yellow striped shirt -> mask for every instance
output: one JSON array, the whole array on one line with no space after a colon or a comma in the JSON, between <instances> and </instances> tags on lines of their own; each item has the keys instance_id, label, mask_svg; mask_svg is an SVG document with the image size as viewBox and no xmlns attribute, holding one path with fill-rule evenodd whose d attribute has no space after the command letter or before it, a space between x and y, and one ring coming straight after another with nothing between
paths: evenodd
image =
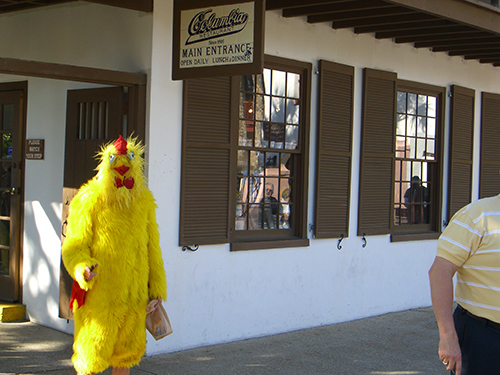
<instances>
[{"instance_id":1,"label":"yellow striped shirt","mask_svg":"<svg viewBox=\"0 0 500 375\"><path fill-rule=\"evenodd\" d=\"M458 266L455 299L460 305L474 314L500 323L500 196L496 196L479 200L464 207L456 213L440 237L438 243L437 255L448 260Z\"/></svg>"}]
</instances>

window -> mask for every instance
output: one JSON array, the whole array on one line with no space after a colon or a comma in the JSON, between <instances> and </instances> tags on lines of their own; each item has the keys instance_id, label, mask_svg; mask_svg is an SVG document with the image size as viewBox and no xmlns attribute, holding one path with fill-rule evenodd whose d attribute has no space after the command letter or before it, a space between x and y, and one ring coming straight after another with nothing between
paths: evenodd
<instances>
[{"instance_id":1,"label":"window","mask_svg":"<svg viewBox=\"0 0 500 375\"><path fill-rule=\"evenodd\" d=\"M307 245L307 199L310 83L311 65L280 58L266 56L264 74L235 77L224 77L187 80L184 84L183 162L182 168L180 245L186 245L231 242L231 250L237 250Z\"/></svg>"},{"instance_id":2,"label":"window","mask_svg":"<svg viewBox=\"0 0 500 375\"><path fill-rule=\"evenodd\" d=\"M443 141L443 120L445 88L396 79L396 73L365 69L364 74L360 182L358 235L391 234L392 241L432 238L436 238L441 229Z\"/></svg>"},{"instance_id":3,"label":"window","mask_svg":"<svg viewBox=\"0 0 500 375\"><path fill-rule=\"evenodd\" d=\"M265 68L263 75L249 76L241 76L240 83L239 124L238 138L237 183L238 191L236 201L235 231L268 230L288 230L293 226L294 199L293 192L294 183L293 156L299 145L301 120L300 113L301 101L300 74Z\"/></svg>"},{"instance_id":4,"label":"window","mask_svg":"<svg viewBox=\"0 0 500 375\"><path fill-rule=\"evenodd\" d=\"M430 223L430 214L433 204L431 197L432 186L434 182L430 172L434 170L433 166L436 162L436 129L437 115L436 111L437 97L435 96L405 91L398 91L397 99L396 142L395 159L394 226L410 226Z\"/></svg>"}]
</instances>

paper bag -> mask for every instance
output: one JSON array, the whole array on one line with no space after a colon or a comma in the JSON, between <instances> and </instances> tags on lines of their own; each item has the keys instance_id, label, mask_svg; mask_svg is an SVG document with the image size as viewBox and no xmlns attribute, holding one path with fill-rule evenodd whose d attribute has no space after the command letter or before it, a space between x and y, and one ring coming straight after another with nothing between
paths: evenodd
<instances>
[{"instance_id":1,"label":"paper bag","mask_svg":"<svg viewBox=\"0 0 500 375\"><path fill-rule=\"evenodd\" d=\"M148 313L146 317L146 328L156 340L158 340L169 335L173 332L166 310L164 308L162 303L160 303L156 310L152 313ZM151 304L155 305L154 304L157 300L152 300L148 306L148 312Z\"/></svg>"}]
</instances>

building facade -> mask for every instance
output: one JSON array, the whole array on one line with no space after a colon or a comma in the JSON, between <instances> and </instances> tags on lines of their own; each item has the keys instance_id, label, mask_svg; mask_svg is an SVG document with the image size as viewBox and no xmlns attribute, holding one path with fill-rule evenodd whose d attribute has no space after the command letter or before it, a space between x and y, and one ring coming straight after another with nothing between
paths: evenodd
<instances>
[{"instance_id":1,"label":"building facade","mask_svg":"<svg viewBox=\"0 0 500 375\"><path fill-rule=\"evenodd\" d=\"M431 305L427 273L435 255L437 238L455 210L473 200L498 193L500 158L495 142L499 133L500 65L500 12L493 4L470 0L414 1L381 1L369 9L352 9L352 1L327 1L312 7L305 0L290 8L287 1L271 0L266 2L264 36L264 69L261 74L172 80L173 0L157 0L151 9L126 1L129 8L79 1L0 13L0 103L2 110L2 209L0 238L2 299L24 303L30 320L71 334L73 323L60 317L60 299L64 301L61 283L60 259L67 205L78 186L92 176L90 161L100 143L119 134L135 133L145 140L148 182L158 204L157 214L168 287L167 306L175 334L157 342L149 337L147 351L151 355L323 325Z\"/></svg>"}]
</instances>

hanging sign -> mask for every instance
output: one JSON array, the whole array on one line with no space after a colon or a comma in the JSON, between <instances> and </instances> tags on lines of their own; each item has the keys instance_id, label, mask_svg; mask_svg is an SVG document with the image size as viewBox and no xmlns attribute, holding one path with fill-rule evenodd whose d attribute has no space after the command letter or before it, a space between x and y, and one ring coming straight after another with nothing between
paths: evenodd
<instances>
[{"instance_id":1,"label":"hanging sign","mask_svg":"<svg viewBox=\"0 0 500 375\"><path fill-rule=\"evenodd\" d=\"M262 72L263 67L264 9L263 0L248 1L226 0L174 0L174 15L172 79L176 80L226 75L237 75L258 74Z\"/></svg>"}]
</instances>

